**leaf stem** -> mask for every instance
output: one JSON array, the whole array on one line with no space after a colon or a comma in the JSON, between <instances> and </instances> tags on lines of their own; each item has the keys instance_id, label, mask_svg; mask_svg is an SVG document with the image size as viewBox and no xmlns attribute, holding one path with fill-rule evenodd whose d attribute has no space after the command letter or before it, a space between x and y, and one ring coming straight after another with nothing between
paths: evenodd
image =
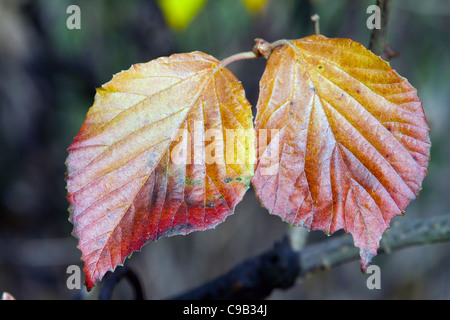
<instances>
[{"instance_id":1,"label":"leaf stem","mask_svg":"<svg viewBox=\"0 0 450 320\"><path fill-rule=\"evenodd\" d=\"M253 41L255 41L255 45L253 48L253 52L259 57L263 57L267 59L269 59L268 58L272 52L274 50L278 47L285 45L289 43L289 40L283 39L270 43L264 40L264 39L257 38Z\"/></svg>"},{"instance_id":2,"label":"leaf stem","mask_svg":"<svg viewBox=\"0 0 450 320\"><path fill-rule=\"evenodd\" d=\"M261 57L268 59L273 50L280 46L288 44L290 40L283 39L270 43L263 39L257 38L254 40L255 44L252 51L238 53L231 56L222 60L219 66L225 66L233 62L241 60L250 59Z\"/></svg>"},{"instance_id":3,"label":"leaf stem","mask_svg":"<svg viewBox=\"0 0 450 320\"><path fill-rule=\"evenodd\" d=\"M220 62L220 66L225 66L233 62L241 60L257 58L258 57L254 52L250 51L246 52L244 52L238 53L224 59Z\"/></svg>"}]
</instances>

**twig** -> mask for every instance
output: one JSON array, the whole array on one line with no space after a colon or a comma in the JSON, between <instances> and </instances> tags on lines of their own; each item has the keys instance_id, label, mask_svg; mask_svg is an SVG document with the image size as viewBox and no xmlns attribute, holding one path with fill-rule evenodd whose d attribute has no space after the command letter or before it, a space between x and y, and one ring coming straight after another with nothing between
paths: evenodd
<instances>
[{"instance_id":1,"label":"twig","mask_svg":"<svg viewBox=\"0 0 450 320\"><path fill-rule=\"evenodd\" d=\"M318 35L320 34L320 29L319 22L320 18L318 14L313 14L315 15L311 16L311 20L314 22L314 26L315 34Z\"/></svg>"},{"instance_id":2,"label":"twig","mask_svg":"<svg viewBox=\"0 0 450 320\"><path fill-rule=\"evenodd\" d=\"M369 45L369 49L375 54L381 56L384 60L389 60L399 55L399 53L393 50L387 40L388 25L390 5L390 0L377 0L376 4L380 9L380 29L374 28L372 31L370 40Z\"/></svg>"},{"instance_id":3,"label":"twig","mask_svg":"<svg viewBox=\"0 0 450 320\"><path fill-rule=\"evenodd\" d=\"M266 297L275 289L283 289L291 287L297 279L311 273L337 266L346 262L359 259L359 252L349 235L339 237L314 244L299 251L292 250L288 237L267 252L245 261L234 268L228 273L193 290L172 298L172 299L261 299ZM421 220L396 222L391 223L391 227L383 236L383 241L379 250L380 255L388 250L392 251L415 245L424 245L439 242L450 241L450 214Z\"/></svg>"},{"instance_id":4,"label":"twig","mask_svg":"<svg viewBox=\"0 0 450 320\"><path fill-rule=\"evenodd\" d=\"M436 217L405 222L391 222L391 228L384 233L378 252L378 254L389 252L416 245L424 245L439 242L450 241L450 215L445 215ZM300 276L316 271L334 267L346 262L359 259L359 251L355 248L351 237L344 236L328 242L328 240L312 246L302 251L302 259Z\"/></svg>"},{"instance_id":5,"label":"twig","mask_svg":"<svg viewBox=\"0 0 450 320\"><path fill-rule=\"evenodd\" d=\"M108 278L106 279L104 284L99 294L99 300L111 300L114 289L120 280L125 277L129 281L132 286L134 290L135 296L135 300L144 300L144 295L139 279L135 273L129 268L124 266L118 266L114 272L115 273L110 273Z\"/></svg>"}]
</instances>

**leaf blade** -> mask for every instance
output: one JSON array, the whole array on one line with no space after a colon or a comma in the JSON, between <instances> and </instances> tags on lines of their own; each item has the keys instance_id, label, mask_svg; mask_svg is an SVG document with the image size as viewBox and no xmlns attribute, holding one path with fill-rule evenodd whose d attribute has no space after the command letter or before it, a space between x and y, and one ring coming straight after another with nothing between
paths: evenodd
<instances>
[{"instance_id":1,"label":"leaf blade","mask_svg":"<svg viewBox=\"0 0 450 320\"><path fill-rule=\"evenodd\" d=\"M226 136L227 130L246 129L249 145L253 146L252 113L241 84L229 70L222 67L216 59L201 52L195 52L156 59L148 63L135 65L128 70L115 75L112 80L97 90L95 101L74 141L68 149L67 168L67 186L71 212L70 219L74 226L73 234L79 239L79 245L85 265L86 283L89 290L108 271L123 263L125 258L151 240L215 227L233 212L248 188L253 171L251 148L244 153L244 164L229 164L225 162L225 147L229 142ZM210 162L209 150L218 151ZM237 153L242 153L244 144L236 146ZM215 130L219 125L222 130Z\"/></svg>"},{"instance_id":2,"label":"leaf blade","mask_svg":"<svg viewBox=\"0 0 450 320\"><path fill-rule=\"evenodd\" d=\"M255 174L252 181L257 196L269 211L292 224L314 230L319 229L329 234L341 228L352 234L356 246L360 248L362 269L364 270L376 252L383 232L388 228L391 219L405 211L407 206L418 194L427 171L430 145L427 126L421 103L414 88L385 62L357 43L348 39L329 39L323 36L314 35L300 40L294 40L275 50L269 58L266 69L261 80L255 125L257 135L263 130L279 130L274 139L264 143L266 136L258 136L258 153Z\"/></svg>"}]
</instances>

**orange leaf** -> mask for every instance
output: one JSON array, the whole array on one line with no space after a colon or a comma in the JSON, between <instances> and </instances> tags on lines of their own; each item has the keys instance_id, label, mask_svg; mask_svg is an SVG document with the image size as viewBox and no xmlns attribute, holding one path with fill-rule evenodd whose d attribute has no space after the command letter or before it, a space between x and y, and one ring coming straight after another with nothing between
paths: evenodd
<instances>
[{"instance_id":1,"label":"orange leaf","mask_svg":"<svg viewBox=\"0 0 450 320\"><path fill-rule=\"evenodd\" d=\"M341 228L352 234L355 244L360 248L361 266L364 271L376 254L382 234L387 229L392 218L403 213L408 205L418 194L427 171L430 150L429 131L421 103L414 88L385 62L358 43L348 39L329 39L318 34L298 40L290 41L272 52L260 83L260 92L255 123L258 138L255 174L252 180L257 196L268 210L293 225L322 230L330 234Z\"/></svg>"},{"instance_id":2,"label":"orange leaf","mask_svg":"<svg viewBox=\"0 0 450 320\"><path fill-rule=\"evenodd\" d=\"M115 75L112 80L97 90L94 104L89 111L80 131L69 148L67 163L67 187L71 214L70 219L74 226L73 234L78 238L86 273L86 284L89 290L108 270L112 270L134 251L139 250L146 242L165 236L171 236L214 227L230 215L248 188L253 171L253 157L254 133L252 121L251 107L246 98L241 84L229 70L221 66L215 58L200 52L178 54L135 65L128 70Z\"/></svg>"}]
</instances>

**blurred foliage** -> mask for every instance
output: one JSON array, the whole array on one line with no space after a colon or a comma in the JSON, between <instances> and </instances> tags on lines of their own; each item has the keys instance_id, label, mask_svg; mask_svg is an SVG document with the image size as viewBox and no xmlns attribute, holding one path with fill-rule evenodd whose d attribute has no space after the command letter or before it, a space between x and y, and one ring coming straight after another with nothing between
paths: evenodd
<instances>
[{"instance_id":1,"label":"blurred foliage","mask_svg":"<svg viewBox=\"0 0 450 320\"><path fill-rule=\"evenodd\" d=\"M369 44L370 32L366 27L367 6L376 2L367 0L269 0L256 13L246 8L252 1L232 0L208 0L184 28L170 29L156 1L140 0L0 0L0 291L8 291L18 299L72 298L76 293L65 288L66 269L69 264L81 265L80 257L68 218L65 184L65 167L66 149L78 131L93 100L96 88L111 79L112 75L137 63L178 52L200 50L221 59L238 52L251 50L254 38L259 37L271 41L284 38L297 39L314 33L310 15L319 14L321 33L329 37L348 37L365 45ZM450 3L446 0L393 0L388 37L393 48L401 54L390 64L417 88L431 127L432 153L429 175L425 180L423 193L408 209L404 219L450 213L450 168L449 121L450 92L448 88L450 37ZM288 227L278 218L268 215L250 190L232 216L214 230L166 239L147 245L127 263L137 270L146 288L148 298L163 298L190 288L227 271L238 262L268 248L282 237ZM360 274L357 261L304 280L289 291L275 293L272 298L302 299L317 298L441 298L450 299L450 261L448 243L430 247L412 248L387 256L379 256L374 261L382 269L382 290L370 291L365 286L365 277ZM265 65L264 59L232 63L229 67L243 83L250 102L255 105L258 94L259 80ZM75 4L81 8L81 30L70 30L66 28L67 6ZM325 238L322 233L311 232L307 241L318 241Z\"/></svg>"},{"instance_id":2,"label":"blurred foliage","mask_svg":"<svg viewBox=\"0 0 450 320\"><path fill-rule=\"evenodd\" d=\"M173 28L175 30L182 30L186 28L194 18L197 14L204 6L208 0L158 0L157 2L166 21L169 27ZM243 4L248 9L250 13L259 13L265 6L268 0L241 0ZM235 3L230 4L234 5Z\"/></svg>"},{"instance_id":3,"label":"blurred foliage","mask_svg":"<svg viewBox=\"0 0 450 320\"><path fill-rule=\"evenodd\" d=\"M159 0L158 3L168 25L176 30L181 30L185 28L202 8L206 2L206 0Z\"/></svg>"}]
</instances>

